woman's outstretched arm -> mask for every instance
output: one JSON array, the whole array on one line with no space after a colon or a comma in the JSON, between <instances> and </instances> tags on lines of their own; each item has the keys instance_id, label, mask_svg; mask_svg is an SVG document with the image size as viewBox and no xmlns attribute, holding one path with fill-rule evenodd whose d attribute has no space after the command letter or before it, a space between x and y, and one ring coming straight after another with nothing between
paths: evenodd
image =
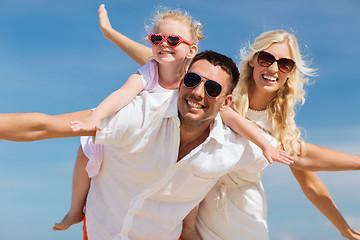
<instances>
[{"instance_id":1,"label":"woman's outstretched arm","mask_svg":"<svg viewBox=\"0 0 360 240\"><path fill-rule=\"evenodd\" d=\"M360 240L360 232L352 229L350 227L339 211L334 202L329 192L324 184L318 177L314 172L306 171L299 170L291 168L293 174L297 180L303 191L306 196L319 211L338 229L342 236L348 239L353 240Z\"/></svg>"},{"instance_id":2,"label":"woman's outstretched arm","mask_svg":"<svg viewBox=\"0 0 360 240\"><path fill-rule=\"evenodd\" d=\"M294 162L292 165L293 168L302 169L312 171L332 171L355 170L360 170L360 156L346 153L315 145L307 143L305 143L305 150L303 156L294 156Z\"/></svg>"}]
</instances>

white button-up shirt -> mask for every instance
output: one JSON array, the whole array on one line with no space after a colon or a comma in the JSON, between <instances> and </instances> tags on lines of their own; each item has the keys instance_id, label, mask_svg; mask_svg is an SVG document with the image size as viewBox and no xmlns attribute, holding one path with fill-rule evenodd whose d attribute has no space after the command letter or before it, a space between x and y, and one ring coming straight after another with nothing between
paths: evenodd
<instances>
[{"instance_id":1,"label":"white button-up shirt","mask_svg":"<svg viewBox=\"0 0 360 240\"><path fill-rule=\"evenodd\" d=\"M231 131L228 127L224 126L219 114L210 128L209 137L201 144L177 163L180 138L180 123L177 110L177 91L161 93L151 93L143 92L131 103L114 116L105 120L102 124L103 130L96 134L96 143L104 144L104 162L98 175L92 179L87 202L87 227L89 239L94 240L120 239L149 240L174 240L180 237L182 226L182 221L189 211L198 204L215 184L220 177L236 168L245 168L260 171L266 166L266 160L253 161L252 151L247 152L248 141Z\"/></svg>"}]
</instances>

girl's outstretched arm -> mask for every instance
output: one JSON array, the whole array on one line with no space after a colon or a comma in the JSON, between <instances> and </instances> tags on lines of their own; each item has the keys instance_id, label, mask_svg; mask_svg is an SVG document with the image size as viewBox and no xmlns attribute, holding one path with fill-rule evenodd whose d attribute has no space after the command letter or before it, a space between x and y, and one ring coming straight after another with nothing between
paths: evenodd
<instances>
[{"instance_id":1,"label":"girl's outstretched arm","mask_svg":"<svg viewBox=\"0 0 360 240\"><path fill-rule=\"evenodd\" d=\"M230 108L228 109L220 113L224 123L228 126L234 131L238 134L253 142L254 143L263 150L263 154L267 160L271 163L275 161L289 165L293 162L290 154L283 150L279 150L272 146L268 140L264 137L256 127L247 120Z\"/></svg>"},{"instance_id":2,"label":"girl's outstretched arm","mask_svg":"<svg viewBox=\"0 0 360 240\"><path fill-rule=\"evenodd\" d=\"M338 229L342 236L348 239L355 240L360 240L360 232L352 229L350 227L339 211L326 187L323 183L317 176L314 172L299 170L291 168L293 174L297 180L303 191L306 196L321 213Z\"/></svg>"},{"instance_id":3,"label":"girl's outstretched arm","mask_svg":"<svg viewBox=\"0 0 360 240\"><path fill-rule=\"evenodd\" d=\"M86 131L101 130L101 121L117 112L132 101L143 89L143 85L142 78L138 72L129 77L128 79L122 87L114 92L110 95L102 102L99 105L91 114L91 115L82 121L72 121L71 124L72 124L71 128L75 131L79 131L81 130Z\"/></svg>"},{"instance_id":4,"label":"girl's outstretched arm","mask_svg":"<svg viewBox=\"0 0 360 240\"><path fill-rule=\"evenodd\" d=\"M332 171L355 170L360 170L360 156L346 153L334 150L328 148L322 147L307 143L305 143L305 147L304 151L305 153L301 156L294 156L294 164L292 164L292 167L311 171Z\"/></svg>"},{"instance_id":5,"label":"girl's outstretched arm","mask_svg":"<svg viewBox=\"0 0 360 240\"><path fill-rule=\"evenodd\" d=\"M141 66L145 65L152 56L152 49L134 41L128 38L122 34L112 28L110 21L107 14L107 10L105 8L104 4L101 4L98 10L100 27L102 31L104 36L110 40L127 54L131 58Z\"/></svg>"}]
</instances>

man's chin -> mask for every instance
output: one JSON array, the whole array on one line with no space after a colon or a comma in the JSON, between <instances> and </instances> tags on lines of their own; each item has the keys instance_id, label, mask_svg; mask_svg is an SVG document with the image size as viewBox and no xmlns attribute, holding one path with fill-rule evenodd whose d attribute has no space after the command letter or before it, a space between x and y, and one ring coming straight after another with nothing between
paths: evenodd
<instances>
[{"instance_id":1,"label":"man's chin","mask_svg":"<svg viewBox=\"0 0 360 240\"><path fill-rule=\"evenodd\" d=\"M196 128L197 124L199 126L206 124L208 121L209 123L212 122L214 119L214 117L212 116L205 117L204 115L199 116L198 114L193 114L189 112L180 117L181 122L184 123L191 125L194 125Z\"/></svg>"}]
</instances>

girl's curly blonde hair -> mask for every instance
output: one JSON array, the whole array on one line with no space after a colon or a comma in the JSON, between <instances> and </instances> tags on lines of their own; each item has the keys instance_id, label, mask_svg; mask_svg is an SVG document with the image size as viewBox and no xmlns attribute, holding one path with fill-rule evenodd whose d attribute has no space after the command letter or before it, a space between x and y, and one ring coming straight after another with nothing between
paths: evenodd
<instances>
[{"instance_id":1,"label":"girl's curly blonde hair","mask_svg":"<svg viewBox=\"0 0 360 240\"><path fill-rule=\"evenodd\" d=\"M249 103L248 94L249 90L253 84L253 68L249 65L249 61L252 60L255 54L270 47L274 43L287 43L291 51L292 59L296 62L296 66L285 83L283 87L279 89L267 107L268 113L273 125L272 134L286 151L296 154L301 154L303 147L301 147L304 143L300 135L301 133L295 122L295 105L298 103L304 104L305 100L305 91L303 87L309 80L304 76L314 76L315 69L310 68L306 62L302 59L296 38L294 35L284 30L275 30L266 32L257 37L247 52L245 48L241 51L242 60L239 66L240 74L239 82L233 93L234 97L232 108L242 115L245 116L249 107Z\"/></svg>"},{"instance_id":2,"label":"girl's curly blonde hair","mask_svg":"<svg viewBox=\"0 0 360 240\"><path fill-rule=\"evenodd\" d=\"M160 7L155 16L150 22L150 24L146 24L145 26L147 30L148 33L153 32L160 22L167 19L171 19L184 24L186 26L187 26L190 32L191 36L192 39L188 39L195 45L196 45L198 44L199 40L204 39L204 37L202 33L203 27L203 25L198 21L194 20L186 10L178 9L170 10L166 8L162 7Z\"/></svg>"},{"instance_id":3,"label":"girl's curly blonde hair","mask_svg":"<svg viewBox=\"0 0 360 240\"><path fill-rule=\"evenodd\" d=\"M190 33L191 39L185 39L191 41L193 45L198 45L198 41L205 38L202 33L203 26L199 21L195 21L188 13L186 10L177 9L173 10L169 10L168 8L162 7L158 7L155 16L151 19L149 24L144 24L148 34L155 31L161 21L172 20L184 24L188 29ZM181 67L181 71L185 74L190 64L192 59L185 59Z\"/></svg>"}]
</instances>

